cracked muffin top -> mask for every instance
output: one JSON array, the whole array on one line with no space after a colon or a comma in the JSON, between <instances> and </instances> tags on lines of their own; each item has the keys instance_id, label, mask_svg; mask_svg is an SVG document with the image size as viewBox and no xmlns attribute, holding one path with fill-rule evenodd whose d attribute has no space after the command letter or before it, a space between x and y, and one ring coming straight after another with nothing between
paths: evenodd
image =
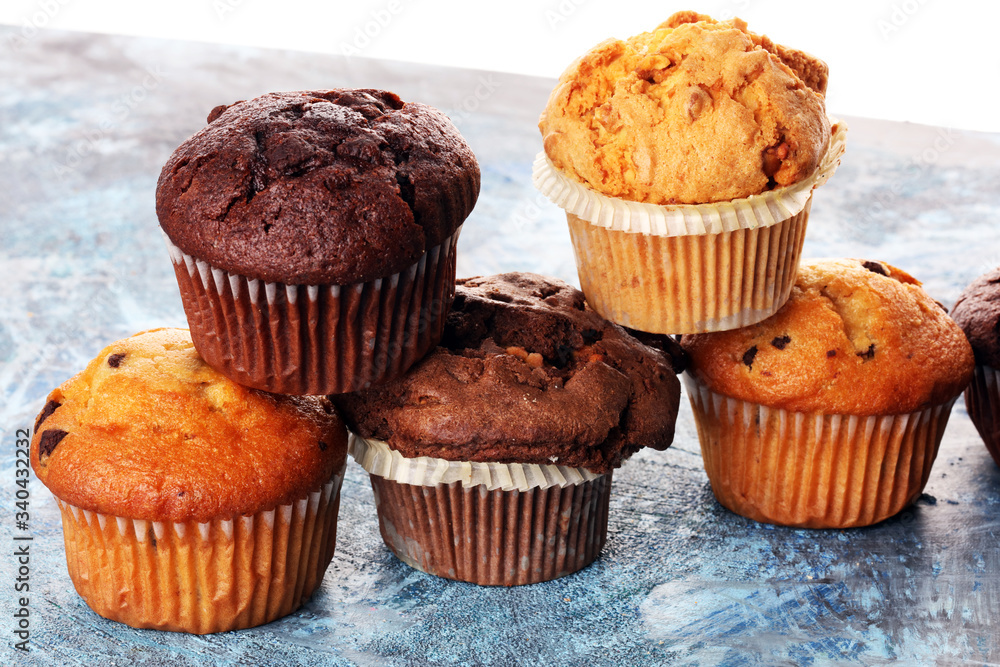
<instances>
[{"instance_id":1,"label":"cracked muffin top","mask_svg":"<svg viewBox=\"0 0 1000 667\"><path fill-rule=\"evenodd\" d=\"M349 284L391 275L415 263L424 252L448 238L471 212L479 193L480 171L474 155L448 117L430 106L403 102L394 94L383 90L341 90L274 93L212 110L206 127L179 146L164 166L157 185L156 208L161 227L173 243L188 254L224 270L257 279L290 284Z\"/></svg>"},{"instance_id":2,"label":"cracked muffin top","mask_svg":"<svg viewBox=\"0 0 1000 667\"><path fill-rule=\"evenodd\" d=\"M952 316L963 330L971 344L977 363L995 368L1000 368L1000 266L977 278L965 288L952 309Z\"/></svg>"},{"instance_id":3,"label":"cracked muffin top","mask_svg":"<svg viewBox=\"0 0 1000 667\"><path fill-rule=\"evenodd\" d=\"M624 40L608 39L577 60L562 74L538 123L547 156L561 172L605 195L652 204L699 204L742 198L780 186L788 186L812 174L828 147L832 129L825 112L826 65L805 53L777 45L766 37L749 32L741 19L722 22L691 12L679 12L652 31Z\"/></svg>"},{"instance_id":4,"label":"cracked muffin top","mask_svg":"<svg viewBox=\"0 0 1000 667\"><path fill-rule=\"evenodd\" d=\"M860 415L888 415L909 413L947 402L961 393L972 377L973 353L964 335L942 305L929 296L912 276L883 262L846 259L803 261L788 301L775 315L755 325L731 331L683 336L681 343L691 358L690 372L714 391L738 399L792 411Z\"/></svg>"},{"instance_id":5,"label":"cracked muffin top","mask_svg":"<svg viewBox=\"0 0 1000 667\"><path fill-rule=\"evenodd\" d=\"M674 340L662 336L653 348L638 341L619 326L606 321L588 307L581 292L561 281L529 273L513 273L459 280L441 345L400 379L360 392L332 397L351 429L363 437L381 440L406 457L428 456L456 461L551 464L586 468L596 473L608 473L643 446L664 450L672 441L680 391L671 354L682 355Z\"/></svg>"},{"instance_id":6,"label":"cracked muffin top","mask_svg":"<svg viewBox=\"0 0 1000 667\"><path fill-rule=\"evenodd\" d=\"M196 353L187 329L153 329L110 344L81 372L51 392L35 424L30 457L35 474L55 496L79 508L131 519L180 522L227 518L264 511L293 502L323 485L346 461L346 430L328 399L270 394L236 384L209 367Z\"/></svg>"}]
</instances>

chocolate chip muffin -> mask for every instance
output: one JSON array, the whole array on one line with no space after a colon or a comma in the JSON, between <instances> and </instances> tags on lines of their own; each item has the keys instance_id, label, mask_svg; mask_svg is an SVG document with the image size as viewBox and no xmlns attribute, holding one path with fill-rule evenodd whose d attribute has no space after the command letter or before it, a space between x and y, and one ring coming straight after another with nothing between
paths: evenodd
<instances>
[{"instance_id":1,"label":"chocolate chip muffin","mask_svg":"<svg viewBox=\"0 0 1000 667\"><path fill-rule=\"evenodd\" d=\"M1000 381L1000 308L1000 268L996 268L977 278L963 291L952 310L952 316L965 333L972 347L976 363L974 377L965 392L965 400L968 413L995 462L1000 466L1000 391L997 386Z\"/></svg>"},{"instance_id":2,"label":"chocolate chip muffin","mask_svg":"<svg viewBox=\"0 0 1000 667\"><path fill-rule=\"evenodd\" d=\"M832 124L825 113L826 65L819 60L749 31L741 19L722 22L691 12L679 12L653 30L624 40L607 39L569 65L551 94L539 123L544 149L535 164L535 185L567 213L581 284L589 302L602 315L622 325L656 333L692 333L730 329L754 323L772 315L787 298L799 259L813 190L833 173L843 148L843 124Z\"/></svg>"},{"instance_id":3,"label":"chocolate chip muffin","mask_svg":"<svg viewBox=\"0 0 1000 667\"><path fill-rule=\"evenodd\" d=\"M671 443L680 395L671 356L640 342L591 310L579 291L562 282L534 274L516 273L459 280L441 345L400 378L365 391L332 397L353 432L351 452L371 475L384 541L403 561L432 574L478 583L509 585L541 581L568 574L592 562L604 543L612 471L643 446L664 450ZM671 340L663 338L662 347L679 352Z\"/></svg>"},{"instance_id":4,"label":"chocolate chip muffin","mask_svg":"<svg viewBox=\"0 0 1000 667\"><path fill-rule=\"evenodd\" d=\"M455 252L459 230L475 204L479 189L479 168L473 153L444 114L426 105L404 102L388 91L342 90L275 93L213 109L207 126L182 144L164 165L157 187L157 215L168 242L196 347L208 363L241 384L280 393L317 394L350 391L401 373L437 343L453 291Z\"/></svg>"},{"instance_id":5,"label":"chocolate chip muffin","mask_svg":"<svg viewBox=\"0 0 1000 667\"><path fill-rule=\"evenodd\" d=\"M842 259L803 262L788 302L771 318L741 330L684 336L681 343L691 358L687 383L698 426L705 465L716 497L729 509L759 521L807 527L838 528L873 524L895 514L922 493L954 400L968 384L973 368L973 354L960 329L912 276L883 262Z\"/></svg>"},{"instance_id":6,"label":"chocolate chip muffin","mask_svg":"<svg viewBox=\"0 0 1000 667\"><path fill-rule=\"evenodd\" d=\"M236 384L208 366L197 354L186 329L156 329L110 344L80 373L52 392L37 419L30 458L37 478L53 493L61 510L69 573L78 592L97 614L134 626L203 634L256 626L293 612L317 589L334 552L340 486L346 462L347 431L327 398L273 395Z\"/></svg>"}]
</instances>

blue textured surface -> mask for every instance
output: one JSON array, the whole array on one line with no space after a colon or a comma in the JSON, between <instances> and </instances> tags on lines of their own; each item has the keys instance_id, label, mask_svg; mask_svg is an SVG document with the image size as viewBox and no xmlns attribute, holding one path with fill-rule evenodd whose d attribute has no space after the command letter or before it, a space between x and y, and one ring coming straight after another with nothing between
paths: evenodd
<instances>
[{"instance_id":1,"label":"blue textured surface","mask_svg":"<svg viewBox=\"0 0 1000 667\"><path fill-rule=\"evenodd\" d=\"M673 447L666 452L641 452L615 475L607 548L592 566L562 580L516 589L483 588L424 575L398 562L381 543L367 477L352 464L344 485L336 555L319 592L300 612L258 629L203 637L137 630L95 616L77 596L66 573L58 511L44 486L32 481L29 531L14 530L14 429L30 426L48 391L82 368L106 343L142 329L185 322L167 255L156 227L153 192L160 167L177 144L200 127L211 107L272 90L340 86L384 87L451 112L483 163L483 194L459 242L459 275L530 269L577 282L563 214L534 193L529 168L539 143L535 122L552 82L521 77L218 46L44 32L0 59L0 314L0 664L510 665L783 664L980 664L1000 662L995 616L1000 606L1000 551L997 546L1000 475L958 403L924 497L904 513L873 528L842 531L804 531L757 524L723 510L711 497L686 401ZM1000 262L1000 137L853 119L844 165L816 197L806 243L806 256L858 256L885 260L913 273L948 306L970 279ZM13 535L31 534L30 653L14 652Z\"/></svg>"}]
</instances>

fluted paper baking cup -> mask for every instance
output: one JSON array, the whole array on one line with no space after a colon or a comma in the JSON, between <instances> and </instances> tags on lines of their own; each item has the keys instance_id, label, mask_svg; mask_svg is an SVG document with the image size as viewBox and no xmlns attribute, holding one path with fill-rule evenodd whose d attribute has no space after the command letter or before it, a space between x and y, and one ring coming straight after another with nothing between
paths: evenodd
<instances>
[{"instance_id":1,"label":"fluted paper baking cup","mask_svg":"<svg viewBox=\"0 0 1000 667\"><path fill-rule=\"evenodd\" d=\"M540 191L566 211L581 287L590 305L603 317L627 327L660 334L699 333L732 329L754 324L774 314L787 300L796 275L810 209L812 191L831 177L844 153L846 125L837 122L826 153L814 173L796 184L740 199L709 204L677 205L653 205L603 195L560 173L543 152L536 158L533 181Z\"/></svg>"},{"instance_id":2,"label":"fluted paper baking cup","mask_svg":"<svg viewBox=\"0 0 1000 667\"><path fill-rule=\"evenodd\" d=\"M581 287L590 305L603 317L624 326L653 333L680 334L728 330L753 324L771 316L787 301L796 277L807 225L810 206L808 202L801 211L777 224L716 234L691 236L657 236L629 233L598 226L567 213Z\"/></svg>"},{"instance_id":3,"label":"fluted paper baking cup","mask_svg":"<svg viewBox=\"0 0 1000 667\"><path fill-rule=\"evenodd\" d=\"M927 482L954 400L906 415L866 416L792 412L736 399L716 393L686 373L685 380L695 417L705 467L715 498L733 512L761 522L808 528L845 528L871 525L897 514L919 496Z\"/></svg>"},{"instance_id":4,"label":"fluted paper baking cup","mask_svg":"<svg viewBox=\"0 0 1000 667\"><path fill-rule=\"evenodd\" d=\"M541 582L571 574L594 562L605 542L612 474L596 475L586 470L544 465L458 463L425 457L406 460L398 455L386 456L384 443L354 437L350 446L351 455L369 471L383 540L400 560L421 571L438 576L483 585L514 586Z\"/></svg>"},{"instance_id":5,"label":"fluted paper baking cup","mask_svg":"<svg viewBox=\"0 0 1000 667\"><path fill-rule=\"evenodd\" d=\"M601 476L583 468L575 468L556 465L453 461L431 457L406 458L382 441L363 438L351 432L349 436L348 452L368 473L399 483L420 486L433 486L459 483L464 488L480 486L486 490L527 491L533 488L545 489L554 486L565 487L591 481Z\"/></svg>"},{"instance_id":6,"label":"fluted paper baking cup","mask_svg":"<svg viewBox=\"0 0 1000 667\"><path fill-rule=\"evenodd\" d=\"M965 403L970 417L995 462L1000 466L1000 371L990 366L976 364L973 381L965 390Z\"/></svg>"},{"instance_id":7,"label":"fluted paper baking cup","mask_svg":"<svg viewBox=\"0 0 1000 667\"><path fill-rule=\"evenodd\" d=\"M254 627L283 617L301 606L319 585L333 555L343 467L329 482L293 503L253 514L203 522L161 522L129 519L85 510L56 499L61 511L68 570L77 591L96 614L134 627L204 634Z\"/></svg>"},{"instance_id":8,"label":"fluted paper baking cup","mask_svg":"<svg viewBox=\"0 0 1000 667\"><path fill-rule=\"evenodd\" d=\"M368 282L345 285L294 285L266 282L227 272L181 251L163 234L174 266L194 346L209 365L240 384L281 394L333 394L358 390L402 374L439 342L454 293L455 255L460 229L442 243L426 251L420 260L404 271Z\"/></svg>"},{"instance_id":9,"label":"fluted paper baking cup","mask_svg":"<svg viewBox=\"0 0 1000 667\"><path fill-rule=\"evenodd\" d=\"M797 214L806 207L815 188L825 183L837 168L845 149L847 126L841 121L831 121L833 131L827 151L813 174L794 184L744 198L708 204L657 205L606 196L562 174L551 162L542 150L534 162L533 181L537 189L566 212L595 225L613 230L657 236L674 236L716 234L743 229L754 229L776 224Z\"/></svg>"}]
</instances>

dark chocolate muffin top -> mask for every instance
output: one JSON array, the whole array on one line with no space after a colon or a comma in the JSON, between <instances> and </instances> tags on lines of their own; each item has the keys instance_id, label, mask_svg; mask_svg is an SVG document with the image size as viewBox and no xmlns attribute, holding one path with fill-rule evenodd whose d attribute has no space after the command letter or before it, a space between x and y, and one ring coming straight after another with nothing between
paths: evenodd
<instances>
[{"instance_id":1,"label":"dark chocolate muffin top","mask_svg":"<svg viewBox=\"0 0 1000 667\"><path fill-rule=\"evenodd\" d=\"M953 308L951 314L953 318L963 330L971 345L977 364L1000 368L1000 266L977 278L965 288Z\"/></svg>"},{"instance_id":2,"label":"dark chocolate muffin top","mask_svg":"<svg viewBox=\"0 0 1000 667\"><path fill-rule=\"evenodd\" d=\"M589 308L582 293L561 281L529 273L506 274L457 280L455 299L441 345L400 379L360 392L332 397L351 429L361 436L381 440L406 457L430 456L449 460L510 463L558 464L606 474L643 446L664 450L672 441L680 390L670 355L642 343ZM666 348L678 350L672 339L664 338Z\"/></svg>"},{"instance_id":3,"label":"dark chocolate muffin top","mask_svg":"<svg viewBox=\"0 0 1000 667\"><path fill-rule=\"evenodd\" d=\"M224 270L257 279L290 284L349 284L391 275L410 266L426 251L449 237L471 212L479 193L480 171L473 153L444 113L426 105L402 102L395 94L383 90L341 90L273 93L212 110L207 126L177 148L162 170L157 187L157 216L166 235L184 252Z\"/></svg>"}]
</instances>

